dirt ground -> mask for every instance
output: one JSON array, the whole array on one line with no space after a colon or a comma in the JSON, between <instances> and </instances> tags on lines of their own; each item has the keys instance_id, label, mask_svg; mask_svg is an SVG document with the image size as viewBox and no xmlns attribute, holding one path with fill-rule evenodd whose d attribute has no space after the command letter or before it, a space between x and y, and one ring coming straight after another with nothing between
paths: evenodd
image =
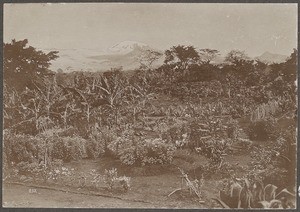
<instances>
[{"instance_id":1,"label":"dirt ground","mask_svg":"<svg viewBox=\"0 0 300 212\"><path fill-rule=\"evenodd\" d=\"M152 208L156 205L151 204L127 201L118 199L98 196L94 196L78 194L64 192L46 189L35 188L19 185L8 185L3 185L3 207L20 207L24 208L28 207L35 208ZM36 191L37 193L33 192L31 191Z\"/></svg>"},{"instance_id":2,"label":"dirt ground","mask_svg":"<svg viewBox=\"0 0 300 212\"><path fill-rule=\"evenodd\" d=\"M101 196L96 196L90 193L89 195L79 193L89 193L89 189L73 188L66 188L67 192L56 190L33 187L29 185L3 184L3 207L41 207L45 208L49 207L62 208L188 208L220 208L220 205L211 199L218 195L218 180L206 180L202 188L202 202L201 204L195 194L191 194L187 189L177 192L170 196L168 194L182 186L180 177L181 175L175 166L165 167L139 168L138 167L132 168L122 166L119 161L115 161L110 159L101 158L96 160L86 160L74 161L66 165L70 168L75 168L78 172L82 172L93 169L102 174L106 168L117 167L119 175L131 176L131 188L127 193L109 194L116 198ZM246 165L247 161L245 156L228 156L225 161L232 162L238 162ZM175 165L186 168L190 164L177 158L174 161ZM205 161L198 158L196 166L205 162ZM189 175L192 180L194 174L192 172ZM53 185L44 185L55 188ZM62 189L62 186L57 187Z\"/></svg>"},{"instance_id":3,"label":"dirt ground","mask_svg":"<svg viewBox=\"0 0 300 212\"><path fill-rule=\"evenodd\" d=\"M33 187L21 185L7 184L3 184L3 207L11 207L16 208L21 207L28 208L207 208L213 203L212 200L201 204L194 197L188 201L181 201L180 198L185 198L189 196L189 192L179 192L172 197L165 197L157 196L157 198L153 198L153 193L144 192L143 199L140 194L139 196L143 202L139 202L138 200L130 199L121 199L106 197L71 193L67 192ZM219 207L216 203L215 207Z\"/></svg>"}]
</instances>

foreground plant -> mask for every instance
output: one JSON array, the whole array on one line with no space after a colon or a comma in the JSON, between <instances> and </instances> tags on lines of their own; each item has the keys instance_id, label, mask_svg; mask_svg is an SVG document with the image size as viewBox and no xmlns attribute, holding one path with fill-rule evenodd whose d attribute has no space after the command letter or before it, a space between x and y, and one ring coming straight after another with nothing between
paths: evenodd
<instances>
[{"instance_id":1,"label":"foreground plant","mask_svg":"<svg viewBox=\"0 0 300 212\"><path fill-rule=\"evenodd\" d=\"M189 189L191 195L193 192L199 198L199 202L203 203L202 198L202 188L204 184L204 179L202 174L202 179L201 177L200 181L197 179L191 181L186 173L182 169L178 167L179 171L180 171L182 176L181 177L181 187L177 189L176 189L169 194L168 193L168 197L169 197L176 192L184 189L183 186L183 182L185 182L187 188Z\"/></svg>"},{"instance_id":2,"label":"foreground plant","mask_svg":"<svg viewBox=\"0 0 300 212\"><path fill-rule=\"evenodd\" d=\"M277 192L278 187L274 185L270 184L263 186L262 182L258 180L252 183L247 179L234 179L225 183L225 187L219 193L219 198L214 198L225 208L280 208L284 209L289 208L295 208L295 194L292 193L285 188L279 192Z\"/></svg>"},{"instance_id":3,"label":"foreground plant","mask_svg":"<svg viewBox=\"0 0 300 212\"><path fill-rule=\"evenodd\" d=\"M130 183L131 179L130 177L122 176L118 176L118 173L116 168L113 168L109 170L105 170L104 179L104 181L107 186L109 190L113 190L113 188L119 184L123 189L125 192L129 190L130 188Z\"/></svg>"}]
</instances>

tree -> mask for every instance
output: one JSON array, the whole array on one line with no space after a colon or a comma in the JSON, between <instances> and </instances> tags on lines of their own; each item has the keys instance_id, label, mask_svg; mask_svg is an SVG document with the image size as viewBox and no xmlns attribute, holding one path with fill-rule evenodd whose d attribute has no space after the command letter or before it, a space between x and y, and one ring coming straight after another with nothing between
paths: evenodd
<instances>
[{"instance_id":1,"label":"tree","mask_svg":"<svg viewBox=\"0 0 300 212\"><path fill-rule=\"evenodd\" d=\"M245 81L249 74L250 74L255 71L255 68L254 61L249 58L245 53L244 51L237 50L233 50L229 52L225 58L225 62L229 63L230 71L242 80Z\"/></svg>"},{"instance_id":2,"label":"tree","mask_svg":"<svg viewBox=\"0 0 300 212\"><path fill-rule=\"evenodd\" d=\"M186 70L190 64L197 63L199 59L200 58L198 53L195 48L196 47L190 46L179 45L177 46L173 46L170 50L166 50L165 53L165 59L164 63L167 64L177 64L181 70Z\"/></svg>"},{"instance_id":3,"label":"tree","mask_svg":"<svg viewBox=\"0 0 300 212\"><path fill-rule=\"evenodd\" d=\"M237 67L242 65L251 59L246 55L247 54L243 51L237 50L233 50L229 52L225 58L225 62L227 62Z\"/></svg>"},{"instance_id":4,"label":"tree","mask_svg":"<svg viewBox=\"0 0 300 212\"><path fill-rule=\"evenodd\" d=\"M210 64L210 62L214 59L219 55L220 55L218 50L210 49L206 48L208 49L201 49L199 50L200 54L199 52L200 57L200 61L205 64Z\"/></svg>"},{"instance_id":5,"label":"tree","mask_svg":"<svg viewBox=\"0 0 300 212\"><path fill-rule=\"evenodd\" d=\"M270 74L273 78L270 79L274 79L278 77L283 77L283 79L287 82L294 84L297 77L297 51L298 50L294 49L289 58L283 63L275 63L271 65L270 64L271 70L272 70Z\"/></svg>"},{"instance_id":6,"label":"tree","mask_svg":"<svg viewBox=\"0 0 300 212\"><path fill-rule=\"evenodd\" d=\"M27 39L19 41L13 39L11 43L5 43L3 48L4 52L4 56L3 60L4 66L4 81L9 87L14 88L20 92L26 88L33 89L41 83L42 78L47 76L52 75L51 71L48 69L51 64L50 61L58 58L57 51L52 51L47 54L39 50L36 50L34 47L26 45L29 43Z\"/></svg>"},{"instance_id":7,"label":"tree","mask_svg":"<svg viewBox=\"0 0 300 212\"><path fill-rule=\"evenodd\" d=\"M162 53L152 50L148 49L144 51L137 57L137 61L139 62L142 69L151 69L154 62L159 59L162 55Z\"/></svg>"},{"instance_id":8,"label":"tree","mask_svg":"<svg viewBox=\"0 0 300 212\"><path fill-rule=\"evenodd\" d=\"M295 65L296 66L298 64L297 61L298 63L297 58L298 53L297 49L294 48L293 51L290 56L287 60L286 63L291 65Z\"/></svg>"},{"instance_id":9,"label":"tree","mask_svg":"<svg viewBox=\"0 0 300 212\"><path fill-rule=\"evenodd\" d=\"M255 60L255 67L257 71L262 72L268 67L268 64L259 60Z\"/></svg>"},{"instance_id":10,"label":"tree","mask_svg":"<svg viewBox=\"0 0 300 212\"><path fill-rule=\"evenodd\" d=\"M298 54L297 49L294 49L289 58L286 60L284 69L283 74L285 80L289 82L294 82L296 80L297 76L297 60Z\"/></svg>"}]
</instances>

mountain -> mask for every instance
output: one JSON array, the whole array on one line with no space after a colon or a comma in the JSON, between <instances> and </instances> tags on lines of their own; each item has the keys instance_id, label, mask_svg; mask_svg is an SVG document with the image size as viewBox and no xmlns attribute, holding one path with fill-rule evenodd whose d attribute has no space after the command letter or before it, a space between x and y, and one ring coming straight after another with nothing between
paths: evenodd
<instances>
[{"instance_id":1,"label":"mountain","mask_svg":"<svg viewBox=\"0 0 300 212\"><path fill-rule=\"evenodd\" d=\"M268 64L276 63L280 63L285 62L288 57L289 56L284 55L271 53L270 52L266 52L261 55L257 57L255 57L255 59Z\"/></svg>"},{"instance_id":2,"label":"mountain","mask_svg":"<svg viewBox=\"0 0 300 212\"><path fill-rule=\"evenodd\" d=\"M149 50L155 52L162 52L151 47L146 44L138 42L130 41L124 41L105 50L97 49L50 49L52 50L59 51L59 58L52 62L50 68L54 71L61 69L65 72L69 72L81 70L90 71L104 71L109 70L112 68L118 68L122 67L123 70L132 70L138 68L140 65L138 58L145 54L144 53ZM163 59L161 56L157 61L153 63L153 68L163 63Z\"/></svg>"},{"instance_id":3,"label":"mountain","mask_svg":"<svg viewBox=\"0 0 300 212\"><path fill-rule=\"evenodd\" d=\"M131 41L124 41L122 42L117 44L113 46L108 49L108 52L115 54L126 54L136 49L137 48L151 48L148 45L143 43Z\"/></svg>"},{"instance_id":4,"label":"mountain","mask_svg":"<svg viewBox=\"0 0 300 212\"><path fill-rule=\"evenodd\" d=\"M46 49L52 51L59 51L59 58L52 62L50 69L56 71L60 69L64 72L81 71L79 70L88 71L104 71L109 70L113 68L118 68L122 67L123 70L133 70L139 68L140 66L141 57L144 57L145 62L147 59L147 53L152 52L160 53L162 55L152 64L152 68L158 67L163 64L164 57L162 51L153 48L146 44L140 42L132 41L123 41L123 42L116 44L109 48L105 50L101 49ZM269 64L274 63L280 63L285 61L288 57L288 56L266 52L261 55L257 57L253 58ZM215 58L212 62L212 64L223 64L225 57L220 55Z\"/></svg>"}]
</instances>

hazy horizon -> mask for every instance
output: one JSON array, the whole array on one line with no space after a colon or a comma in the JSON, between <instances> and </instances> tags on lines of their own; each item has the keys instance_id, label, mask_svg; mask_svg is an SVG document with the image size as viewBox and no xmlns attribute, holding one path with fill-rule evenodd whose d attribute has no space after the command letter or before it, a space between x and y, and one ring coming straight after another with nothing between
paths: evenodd
<instances>
[{"instance_id":1,"label":"hazy horizon","mask_svg":"<svg viewBox=\"0 0 300 212\"><path fill-rule=\"evenodd\" d=\"M13 39L20 40L25 38L29 40L29 44L40 49L80 49L95 48L104 50L118 43L128 40L141 42L158 49L164 50L179 44L189 44L199 48L213 48L225 53L233 49L245 50L249 56L258 56L266 51L289 56L293 48L297 48L297 4L253 4L189 3L82 3L23 3L21 4L4 4L4 42L9 42Z\"/></svg>"}]
</instances>

